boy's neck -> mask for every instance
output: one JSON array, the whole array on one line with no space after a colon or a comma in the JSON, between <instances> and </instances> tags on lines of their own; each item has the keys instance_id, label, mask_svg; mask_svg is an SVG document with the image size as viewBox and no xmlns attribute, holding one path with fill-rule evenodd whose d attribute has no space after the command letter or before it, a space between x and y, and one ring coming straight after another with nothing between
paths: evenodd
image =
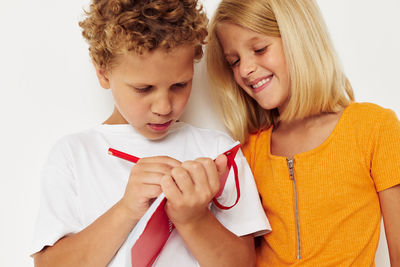
<instances>
[{"instance_id":1,"label":"boy's neck","mask_svg":"<svg viewBox=\"0 0 400 267\"><path fill-rule=\"evenodd\" d=\"M128 123L125 119L120 113L115 106L113 112L103 123L104 124L112 125L117 124L128 124Z\"/></svg>"}]
</instances>

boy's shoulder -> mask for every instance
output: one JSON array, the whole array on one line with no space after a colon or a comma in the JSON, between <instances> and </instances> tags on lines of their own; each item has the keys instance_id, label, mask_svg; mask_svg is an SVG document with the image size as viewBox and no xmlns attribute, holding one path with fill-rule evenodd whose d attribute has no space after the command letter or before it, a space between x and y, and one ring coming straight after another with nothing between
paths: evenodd
<instances>
[{"instance_id":1,"label":"boy's shoulder","mask_svg":"<svg viewBox=\"0 0 400 267\"><path fill-rule=\"evenodd\" d=\"M171 128L169 132L163 139L154 141L146 139L137 132L129 125L100 125L78 132L69 134L64 136L57 141L53 147L52 151L56 153L61 153L68 157L75 158L82 153L85 154L90 151L94 153L103 153L105 152L96 150L107 148L112 146L117 149L124 151L135 153L141 153L137 156L150 156L154 153L169 153L168 151L175 150L178 155L183 154L187 154L192 152L199 156L213 157L231 147L234 141L228 134L218 130L196 127L184 122L176 122Z\"/></svg>"},{"instance_id":2,"label":"boy's shoulder","mask_svg":"<svg viewBox=\"0 0 400 267\"><path fill-rule=\"evenodd\" d=\"M57 143L64 144L68 144L80 142L86 143L92 141L94 136L99 135L115 135L134 138L139 138L141 137L131 126L127 125L98 125L81 131L68 134L58 139ZM192 125L185 122L180 122L175 123L172 127L169 132L166 136L165 140L172 138L181 138L185 137L190 138L194 138L200 140L207 140L207 142L226 142L230 144L235 141L226 133L218 130L198 127ZM162 139L159 141L164 142L164 140ZM146 140L143 136L142 140Z\"/></svg>"},{"instance_id":3,"label":"boy's shoulder","mask_svg":"<svg viewBox=\"0 0 400 267\"><path fill-rule=\"evenodd\" d=\"M226 133L219 130L214 129L204 128L198 127L182 121L176 123L170 133L177 132L185 134L189 134L202 136L206 138L211 138L209 137L226 139L232 141L233 139Z\"/></svg>"},{"instance_id":4,"label":"boy's shoulder","mask_svg":"<svg viewBox=\"0 0 400 267\"><path fill-rule=\"evenodd\" d=\"M92 140L93 136L96 132L96 126L94 126L94 127L75 132L70 133L63 136L62 136L56 140L54 146L63 146L61 147L69 146L73 146L79 143L85 143L91 140Z\"/></svg>"},{"instance_id":5,"label":"boy's shoulder","mask_svg":"<svg viewBox=\"0 0 400 267\"><path fill-rule=\"evenodd\" d=\"M204 156L215 157L222 152L230 148L235 142L228 134L218 130L213 129L209 129L197 127L184 122L177 122L171 130L163 141L164 142L169 142L176 143L177 146L182 145L195 149L199 150Z\"/></svg>"},{"instance_id":6,"label":"boy's shoulder","mask_svg":"<svg viewBox=\"0 0 400 267\"><path fill-rule=\"evenodd\" d=\"M56 139L50 149L48 158L59 158L57 157L72 158L73 152L78 149L83 145L92 142L95 131L94 130L95 127L91 127L93 128L83 130L78 132L69 133Z\"/></svg>"},{"instance_id":7,"label":"boy's shoulder","mask_svg":"<svg viewBox=\"0 0 400 267\"><path fill-rule=\"evenodd\" d=\"M190 137L196 140L203 141L208 143L219 142L231 144L235 141L227 133L214 129L202 128L194 126L185 122L177 122L171 130L169 134L174 135L177 137Z\"/></svg>"}]
</instances>

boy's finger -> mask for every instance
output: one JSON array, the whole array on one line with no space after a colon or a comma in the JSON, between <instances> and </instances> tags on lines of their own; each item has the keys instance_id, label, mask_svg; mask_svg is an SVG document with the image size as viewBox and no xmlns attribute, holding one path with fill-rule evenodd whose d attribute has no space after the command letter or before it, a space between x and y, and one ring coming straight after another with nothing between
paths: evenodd
<instances>
[{"instance_id":1,"label":"boy's finger","mask_svg":"<svg viewBox=\"0 0 400 267\"><path fill-rule=\"evenodd\" d=\"M194 189L194 182L191 177L189 173L185 168L181 167L176 167L171 170L171 175L177 186L182 193L183 194L192 194L192 193Z\"/></svg>"},{"instance_id":2,"label":"boy's finger","mask_svg":"<svg viewBox=\"0 0 400 267\"><path fill-rule=\"evenodd\" d=\"M227 165L227 157L223 154L222 154L215 159L215 161L217 168L219 180L219 186L216 196L219 196L222 192L224 188L225 183L228 175L229 175L229 169Z\"/></svg>"},{"instance_id":3,"label":"boy's finger","mask_svg":"<svg viewBox=\"0 0 400 267\"><path fill-rule=\"evenodd\" d=\"M153 199L157 197L161 194L162 190L160 185L145 185L147 186L143 187L143 193L146 198Z\"/></svg>"},{"instance_id":4,"label":"boy's finger","mask_svg":"<svg viewBox=\"0 0 400 267\"><path fill-rule=\"evenodd\" d=\"M177 167L181 165L181 162L171 157L165 156L154 156L152 157L146 157L142 158L137 162L140 163L159 163L166 164L172 167Z\"/></svg>"},{"instance_id":5,"label":"boy's finger","mask_svg":"<svg viewBox=\"0 0 400 267\"><path fill-rule=\"evenodd\" d=\"M216 165L214 161L212 159L208 158L199 158L195 160L198 162L202 168L203 173L204 171L204 176L203 180L198 182L200 184L201 182L201 189L204 190L211 191L212 194L216 193L216 189L217 191L219 187L219 180ZM200 176L199 179L201 178Z\"/></svg>"},{"instance_id":6,"label":"boy's finger","mask_svg":"<svg viewBox=\"0 0 400 267\"><path fill-rule=\"evenodd\" d=\"M219 176L220 176L224 174L228 171L227 160L227 159L226 155L222 154L221 154L214 161L217 167L217 171Z\"/></svg>"},{"instance_id":7,"label":"boy's finger","mask_svg":"<svg viewBox=\"0 0 400 267\"><path fill-rule=\"evenodd\" d=\"M144 172L150 172L164 174L168 174L170 173L173 166L163 163L147 161L144 161L139 163L132 168L133 173Z\"/></svg>"},{"instance_id":8,"label":"boy's finger","mask_svg":"<svg viewBox=\"0 0 400 267\"><path fill-rule=\"evenodd\" d=\"M163 175L168 174L168 173L155 172L147 171L143 171L139 173L141 174L133 174L134 176L137 175L137 177L133 178L138 182L143 184L154 185L160 185Z\"/></svg>"},{"instance_id":9,"label":"boy's finger","mask_svg":"<svg viewBox=\"0 0 400 267\"><path fill-rule=\"evenodd\" d=\"M182 164L182 168L186 169L190 176L194 184L195 190L199 192L209 192L210 190L210 185L208 176L209 174L205 163L206 159L203 160L197 159L194 161L187 161Z\"/></svg>"},{"instance_id":10,"label":"boy's finger","mask_svg":"<svg viewBox=\"0 0 400 267\"><path fill-rule=\"evenodd\" d=\"M162 191L167 199L173 202L179 201L182 197L182 193L179 189L171 175L164 175L161 180L161 187Z\"/></svg>"}]
</instances>

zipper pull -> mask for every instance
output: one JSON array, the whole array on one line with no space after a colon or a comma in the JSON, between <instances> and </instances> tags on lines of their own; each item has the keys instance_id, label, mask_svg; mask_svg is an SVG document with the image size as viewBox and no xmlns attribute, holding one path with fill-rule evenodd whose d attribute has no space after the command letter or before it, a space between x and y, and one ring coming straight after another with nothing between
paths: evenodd
<instances>
[{"instance_id":1,"label":"zipper pull","mask_svg":"<svg viewBox=\"0 0 400 267\"><path fill-rule=\"evenodd\" d=\"M294 173L293 169L294 165L294 158L287 158L287 162L289 171L289 176L290 180L294 180Z\"/></svg>"}]
</instances>

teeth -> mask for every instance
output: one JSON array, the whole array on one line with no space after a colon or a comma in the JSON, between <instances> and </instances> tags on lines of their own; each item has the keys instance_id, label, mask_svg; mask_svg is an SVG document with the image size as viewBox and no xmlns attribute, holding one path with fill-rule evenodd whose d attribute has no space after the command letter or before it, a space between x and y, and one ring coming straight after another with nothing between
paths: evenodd
<instances>
[{"instance_id":1,"label":"teeth","mask_svg":"<svg viewBox=\"0 0 400 267\"><path fill-rule=\"evenodd\" d=\"M256 84L251 86L254 90L255 89L263 85L268 82L272 79L272 77L268 77L268 78L262 80Z\"/></svg>"}]
</instances>

